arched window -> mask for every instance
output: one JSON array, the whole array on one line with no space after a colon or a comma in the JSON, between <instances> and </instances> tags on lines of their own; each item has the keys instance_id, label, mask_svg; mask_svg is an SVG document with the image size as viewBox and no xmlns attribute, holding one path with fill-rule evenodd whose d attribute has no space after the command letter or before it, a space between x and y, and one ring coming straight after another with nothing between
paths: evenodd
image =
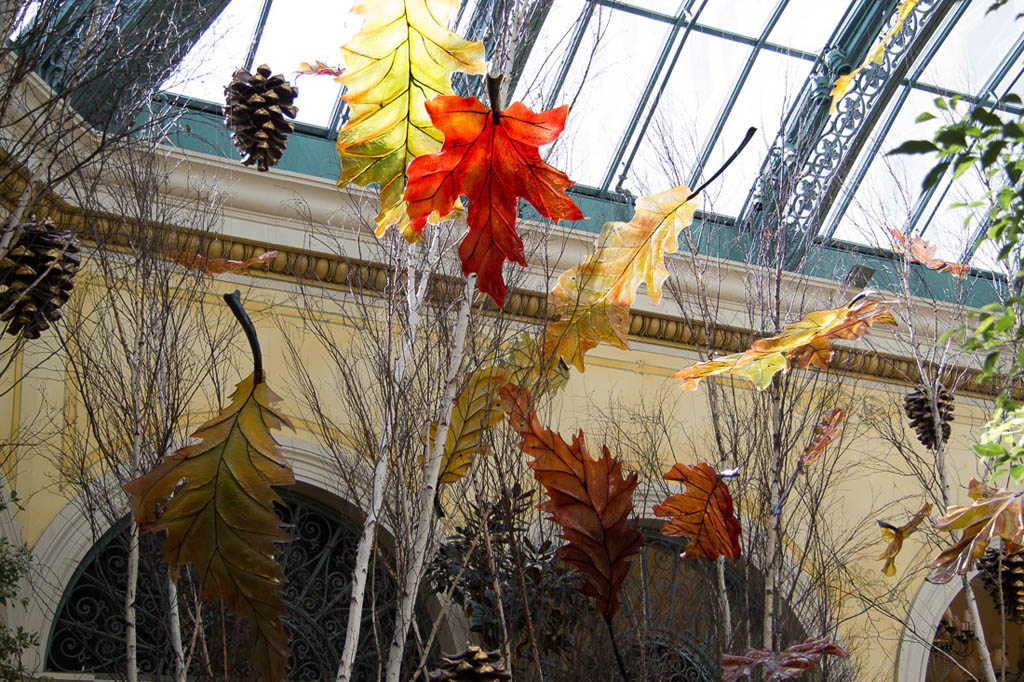
<instances>
[{"instance_id":1,"label":"arched window","mask_svg":"<svg viewBox=\"0 0 1024 682\"><path fill-rule=\"evenodd\" d=\"M289 613L285 625L291 640L291 679L333 679L344 643L356 546L361 530L358 524L332 507L293 491L280 494L287 506L277 509L293 540L284 546L280 557L287 580L283 598ZM64 591L48 640L46 670L54 672L88 672L108 675L125 673L124 609L127 562L127 518L105 533L83 560ZM249 679L246 629L220 604L203 604L200 617L203 637L195 637L195 584L190 573L183 571L179 586L179 610L186 656L191 650L190 670L200 678L209 673L221 680L225 669L231 679ZM173 655L169 644L166 567L158 556L162 536L147 533L142 536L137 607L139 672L164 676L173 670ZM397 589L391 570L379 560L371 577L372 597L366 599L354 679L375 679L380 650L386 658L397 601ZM408 662L418 664L418 649L412 641L406 648ZM426 617L421 604L417 611L422 621Z\"/></svg>"}]
</instances>

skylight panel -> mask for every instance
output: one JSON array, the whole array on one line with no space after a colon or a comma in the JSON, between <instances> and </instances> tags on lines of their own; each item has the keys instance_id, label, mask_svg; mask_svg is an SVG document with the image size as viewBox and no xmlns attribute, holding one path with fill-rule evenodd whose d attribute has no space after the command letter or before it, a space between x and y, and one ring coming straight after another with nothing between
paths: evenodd
<instances>
[{"instance_id":1,"label":"skylight panel","mask_svg":"<svg viewBox=\"0 0 1024 682\"><path fill-rule=\"evenodd\" d=\"M748 146L729 169L726 179L711 188L709 208L718 213L731 216L737 216L751 188L758 175L763 161L783 124L784 118L793 105L810 71L811 64L804 60L762 50L758 56L707 163L704 175L714 171L731 155L750 126L756 127L758 131Z\"/></svg>"},{"instance_id":2,"label":"skylight panel","mask_svg":"<svg viewBox=\"0 0 1024 682\"><path fill-rule=\"evenodd\" d=\"M654 193L688 181L706 141L735 84L737 78L752 52L749 46L722 38L691 32L674 67L651 124L648 128L628 172L624 187L639 195ZM620 169L616 169L612 188L618 183Z\"/></svg>"},{"instance_id":3,"label":"skylight panel","mask_svg":"<svg viewBox=\"0 0 1024 682\"><path fill-rule=\"evenodd\" d=\"M186 55L179 66L163 85L163 89L188 97L221 104L224 97L223 90L233 71L243 65L250 44L263 6L263 0L232 0Z\"/></svg>"},{"instance_id":4,"label":"skylight panel","mask_svg":"<svg viewBox=\"0 0 1024 682\"><path fill-rule=\"evenodd\" d=\"M770 42L810 52L820 53L852 3L839 0L790 0L778 22L769 36ZM766 0L765 4L772 4Z\"/></svg>"},{"instance_id":5,"label":"skylight panel","mask_svg":"<svg viewBox=\"0 0 1024 682\"><path fill-rule=\"evenodd\" d=\"M295 72L301 62L312 62L318 59L332 66L343 64L340 48L363 26L362 16L350 14L352 0L276 0L271 6L253 64L267 63L275 73L282 73L295 84ZM328 76L302 76L297 83L299 89L297 121L324 127L331 125L330 116L341 95L341 85Z\"/></svg>"},{"instance_id":6,"label":"skylight panel","mask_svg":"<svg viewBox=\"0 0 1024 682\"><path fill-rule=\"evenodd\" d=\"M544 106L553 95L562 66L570 56L573 40L579 26L585 18L585 3L580 0L555 0L549 10L540 32L532 48L525 67L517 83L515 99L522 101L536 110ZM579 48L581 53L588 54L592 49L594 36L591 30L585 45Z\"/></svg>"},{"instance_id":7,"label":"skylight panel","mask_svg":"<svg viewBox=\"0 0 1024 682\"><path fill-rule=\"evenodd\" d=\"M982 2L973 2L946 37L936 54L923 73L920 81L968 93L977 93L1007 54L1020 35L1021 24L1007 17L1008 10L985 14L990 3ZM1018 3L1023 11L1024 3Z\"/></svg>"},{"instance_id":8,"label":"skylight panel","mask_svg":"<svg viewBox=\"0 0 1024 682\"><path fill-rule=\"evenodd\" d=\"M921 236L937 248L937 256L950 262L958 262L967 251L974 237L978 222L984 218L983 211L954 206L976 200L983 196L986 190L976 170L972 169L951 184L939 186L940 190L933 194L923 212L920 224L925 226Z\"/></svg>"},{"instance_id":9,"label":"skylight panel","mask_svg":"<svg viewBox=\"0 0 1024 682\"><path fill-rule=\"evenodd\" d=\"M995 242L986 240L979 245L970 261L972 267L989 271L1006 276L1012 276L1013 273L1008 272L1007 263L998 259L998 248Z\"/></svg>"},{"instance_id":10,"label":"skylight panel","mask_svg":"<svg viewBox=\"0 0 1024 682\"><path fill-rule=\"evenodd\" d=\"M755 38L759 37L772 14L779 0L730 0L726 2L709 2L696 18L697 23Z\"/></svg>"},{"instance_id":11,"label":"skylight panel","mask_svg":"<svg viewBox=\"0 0 1024 682\"><path fill-rule=\"evenodd\" d=\"M620 11L599 8L586 29L590 37L589 46L580 49L572 63L558 103L573 103L573 94L578 92L566 129L558 144L567 161L563 169L580 184L596 186L602 182L618 143L625 131L670 31L670 24Z\"/></svg>"}]
</instances>

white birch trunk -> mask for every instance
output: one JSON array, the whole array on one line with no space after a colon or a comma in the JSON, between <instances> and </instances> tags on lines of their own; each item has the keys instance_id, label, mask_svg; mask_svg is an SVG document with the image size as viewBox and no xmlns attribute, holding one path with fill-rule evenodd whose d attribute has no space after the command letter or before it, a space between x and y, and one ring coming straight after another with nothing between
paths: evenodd
<instances>
[{"instance_id":1,"label":"white birch trunk","mask_svg":"<svg viewBox=\"0 0 1024 682\"><path fill-rule=\"evenodd\" d=\"M464 292L457 316L453 346L450 355L448 372L439 410L438 426L431 451L424 468L423 484L420 490L414 540L411 553L412 564L406 574L400 595L400 600L385 676L386 682L399 682L405 643L413 615L414 604L422 576L428 542L433 523L434 513L433 501L435 497L442 458L450 423L451 414L455 400L476 280L475 274L465 278Z\"/></svg>"},{"instance_id":2,"label":"white birch trunk","mask_svg":"<svg viewBox=\"0 0 1024 682\"><path fill-rule=\"evenodd\" d=\"M983 623L978 608L974 592L966 575L961 575L962 585L976 641L976 649L984 671L985 682L998 682L995 672L983 627ZM940 489L944 507L949 508L949 492L946 471L945 445L942 439L941 420L937 403L937 385L932 384L928 391L936 441L936 466L940 484Z\"/></svg>"},{"instance_id":3,"label":"white birch trunk","mask_svg":"<svg viewBox=\"0 0 1024 682\"><path fill-rule=\"evenodd\" d=\"M181 634L178 595L174 581L168 576L167 582L168 594L168 622L171 644L175 659L174 664L174 682L186 682L186 673L185 658Z\"/></svg>"},{"instance_id":4,"label":"white birch trunk","mask_svg":"<svg viewBox=\"0 0 1024 682\"><path fill-rule=\"evenodd\" d=\"M137 521L132 517L129 534L128 572L126 589L125 610L126 665L128 682L138 682L137 655L136 595L139 570L139 540L140 530Z\"/></svg>"},{"instance_id":5,"label":"white birch trunk","mask_svg":"<svg viewBox=\"0 0 1024 682\"><path fill-rule=\"evenodd\" d=\"M385 408L384 423L377 447L372 483L370 504L357 548L356 560L353 575L345 642L335 682L352 682L352 674L358 647L370 559L387 481L387 453L390 448L393 421L392 404L389 400ZM415 268L410 262L408 269L409 288L407 295L409 315L401 349L392 374L395 388L403 384L412 352L412 347L418 331L421 306L425 297L429 281L430 267L426 269L416 287ZM436 238L432 238L431 256L436 246Z\"/></svg>"},{"instance_id":6,"label":"white birch trunk","mask_svg":"<svg viewBox=\"0 0 1024 682\"><path fill-rule=\"evenodd\" d=\"M983 669L986 682L998 682L982 626L982 622L974 592L966 575L961 575L962 585L973 627L976 645Z\"/></svg>"}]
</instances>

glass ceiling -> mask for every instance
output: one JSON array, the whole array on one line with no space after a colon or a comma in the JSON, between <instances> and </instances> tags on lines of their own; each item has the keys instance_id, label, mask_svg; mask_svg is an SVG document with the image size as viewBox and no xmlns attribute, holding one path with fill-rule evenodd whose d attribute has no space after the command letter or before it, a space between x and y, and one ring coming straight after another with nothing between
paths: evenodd
<instances>
[{"instance_id":1,"label":"glass ceiling","mask_svg":"<svg viewBox=\"0 0 1024 682\"><path fill-rule=\"evenodd\" d=\"M683 183L694 185L721 165L752 125L759 131L727 175L704 195L704 211L731 219L741 215L768 152L804 92L809 78L852 15L879 7L875 0L553 0L516 86L515 96L536 110L567 103L572 105L567 131L548 151L553 164L567 172L585 192L643 195ZM913 63L861 149L820 227L821 237L888 249L888 229L912 230L938 246L941 258L991 269L995 264L990 250L973 247L982 225L963 226L964 216L946 208L980 188L979 178L951 186L948 179L934 192L923 197L919 185L930 164L923 157L887 157L883 154L906 139L929 137L935 125L914 123L919 112L936 109L931 101L939 94L991 105L1007 91L1024 95L1024 23L1012 20L1024 7L1024 0L1011 0L1003 10L986 15L987 0L957 2ZM191 99L220 103L227 75L238 66L267 63L276 71L293 72L300 62L322 61L343 67L339 48L360 28L361 19L350 14L351 0L234 0L189 53L164 88ZM307 132L333 139L346 117L339 84L328 77L301 77L298 120ZM475 11L487 11L493 0L464 0L459 17L459 32L467 33Z\"/></svg>"}]
</instances>

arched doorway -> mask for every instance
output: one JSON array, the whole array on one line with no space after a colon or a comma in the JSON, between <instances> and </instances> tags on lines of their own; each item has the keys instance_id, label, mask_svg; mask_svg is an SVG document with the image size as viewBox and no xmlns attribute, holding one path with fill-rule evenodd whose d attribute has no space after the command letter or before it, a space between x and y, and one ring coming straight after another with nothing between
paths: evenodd
<instances>
[{"instance_id":1,"label":"arched doorway","mask_svg":"<svg viewBox=\"0 0 1024 682\"><path fill-rule=\"evenodd\" d=\"M357 522L328 504L291 489L280 494L286 505L277 509L292 539L279 554L287 580L283 598L289 614L285 626L291 640L291 679L333 679L344 642L356 545L361 529ZM46 670L50 672L80 672L117 676L124 675L126 662L123 609L127 571L127 518L106 532L83 559L64 591L47 641ZM191 653L190 675L195 679L211 678L249 679L246 630L219 604L203 604L198 620L203 628L197 634L194 604L195 583L184 570L179 585L179 610L186 654ZM138 632L138 670L142 674L167 675L173 670L173 656L168 637L168 600L166 567L158 555L162 536L147 533L142 535L137 610ZM379 559L370 580L374 595L366 600L354 679L375 679L380 653L386 656L397 600L397 588L390 568ZM410 664L418 663L418 649L413 641L406 649ZM421 620L427 618L422 604L417 610Z\"/></svg>"},{"instance_id":2,"label":"arched doorway","mask_svg":"<svg viewBox=\"0 0 1024 682\"><path fill-rule=\"evenodd\" d=\"M966 598L963 589L959 589L948 605L940 619L932 641L924 681L929 682L964 682L984 677L973 626L968 615ZM991 655L997 678L1003 680L1003 669L1005 664L1005 681L1012 682L1024 682L1024 623L1015 622L1014 617L1005 618L992 594L986 589L984 574L977 574L971 582L982 621L985 639Z\"/></svg>"}]
</instances>

